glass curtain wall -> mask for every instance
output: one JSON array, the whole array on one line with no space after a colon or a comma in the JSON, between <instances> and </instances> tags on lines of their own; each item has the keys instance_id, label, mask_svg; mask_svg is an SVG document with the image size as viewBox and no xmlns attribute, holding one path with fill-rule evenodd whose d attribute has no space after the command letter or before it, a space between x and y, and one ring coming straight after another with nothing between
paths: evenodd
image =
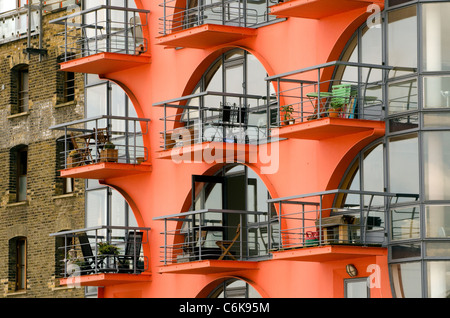
<instances>
[{"instance_id":1,"label":"glass curtain wall","mask_svg":"<svg viewBox=\"0 0 450 318\"><path fill-rule=\"evenodd\" d=\"M194 182L198 182L201 186L200 190L195 193L194 206L194 210L211 209L221 209L236 210L258 212L264 212L267 214L258 216L248 215L244 223L250 227L243 232L244 240L248 245L248 257L252 257L267 256L269 249L269 242L272 246L277 244L278 237L276 237L278 226L275 210L273 206L268 204L266 200L270 199L270 195L265 185L258 175L251 169L243 165L228 165L219 171L216 175L211 177L205 176L194 176ZM211 212L204 216L203 219L214 220L214 225L224 227L230 229L225 233L218 233L219 237L214 240L228 239L236 234L234 232L240 220L238 215L228 215L221 213ZM272 227L271 233L273 237L269 238L266 226L251 227L250 224L263 223ZM211 225L206 223L201 225ZM211 246L215 246L214 241Z\"/></svg>"},{"instance_id":2,"label":"glass curtain wall","mask_svg":"<svg viewBox=\"0 0 450 318\"><path fill-rule=\"evenodd\" d=\"M197 106L202 105L203 113L200 121L198 110L187 110L183 113L182 120L187 127L196 127L199 122L203 129L201 138L205 141L216 141L221 140L253 143L257 143L267 138L267 124L266 99L268 92L272 94L274 90L272 85L268 86L264 78L268 75L263 66L255 56L246 51L239 49L234 49L224 54L215 62L211 66L202 77L193 93L193 94L207 91L220 93L189 99L187 106Z\"/></svg>"},{"instance_id":3,"label":"glass curtain wall","mask_svg":"<svg viewBox=\"0 0 450 318\"><path fill-rule=\"evenodd\" d=\"M392 202L387 222L390 271L392 290L395 297L450 297L450 291L450 154L446 142L450 136L450 40L448 36L450 29L450 1L413 1L391 0L383 14L383 22L378 26L370 28L362 26L351 40L342 56L342 60L383 62L394 68L389 73L389 82L383 89L388 99L386 113L386 136L361 152L350 167L342 182L342 188L382 191L403 194ZM365 42L371 46L370 50L364 49ZM381 52L378 57L371 55L375 52ZM378 33L376 42L371 36ZM343 71L344 76L353 76Z\"/></svg>"},{"instance_id":4,"label":"glass curtain wall","mask_svg":"<svg viewBox=\"0 0 450 318\"><path fill-rule=\"evenodd\" d=\"M85 213L86 217L85 226L88 227L105 225L110 226L137 226L137 222L131 209L121 194L109 187L102 185L96 180L86 179L85 204ZM134 107L125 92L117 85L109 81L99 79L97 75L86 74L85 77L85 117L88 118L101 115L107 115L129 117L137 117ZM84 9L90 8L101 5L127 6L127 1L130 8L135 8L135 3L131 0L108 0L98 1L90 0L84 2ZM125 127L124 121L114 120L108 122L104 121L99 123L99 127L108 126L115 131L127 131L134 132L134 127ZM115 230L110 233L102 233L105 237L108 235L125 238L125 234L123 230ZM87 287L86 294L89 297L95 297L96 293L96 287ZM124 138L121 140L115 140L114 144L124 144L128 141ZM137 127L138 131L141 127Z\"/></svg>"}]
</instances>

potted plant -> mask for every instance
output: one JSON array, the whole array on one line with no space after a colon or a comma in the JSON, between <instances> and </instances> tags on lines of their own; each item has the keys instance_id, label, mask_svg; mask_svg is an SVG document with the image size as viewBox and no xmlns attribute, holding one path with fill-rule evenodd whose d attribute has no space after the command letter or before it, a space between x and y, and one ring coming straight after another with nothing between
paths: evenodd
<instances>
[{"instance_id":1,"label":"potted plant","mask_svg":"<svg viewBox=\"0 0 450 318\"><path fill-rule=\"evenodd\" d=\"M294 113L294 108L290 105L285 105L287 106L282 106L281 109L283 118L283 122L286 126L287 125L295 123L295 121L292 117L293 111Z\"/></svg>"},{"instance_id":2,"label":"potted plant","mask_svg":"<svg viewBox=\"0 0 450 318\"><path fill-rule=\"evenodd\" d=\"M81 163L80 159L82 158L77 150L73 150L71 151L70 151L68 156L67 159L67 168L73 168L79 166Z\"/></svg>"},{"instance_id":3,"label":"potted plant","mask_svg":"<svg viewBox=\"0 0 450 318\"><path fill-rule=\"evenodd\" d=\"M101 255L117 255L119 254L119 250L118 247L107 242L99 242L98 245L98 254Z\"/></svg>"},{"instance_id":4,"label":"potted plant","mask_svg":"<svg viewBox=\"0 0 450 318\"><path fill-rule=\"evenodd\" d=\"M109 141L105 143L104 147L100 152L100 162L117 162L118 160L118 151L119 150L115 149L115 145L111 142Z\"/></svg>"},{"instance_id":5,"label":"potted plant","mask_svg":"<svg viewBox=\"0 0 450 318\"><path fill-rule=\"evenodd\" d=\"M339 117L340 113L341 113L344 106L344 104L342 100L340 99L336 99L331 101L330 106L328 110L329 117L335 117L333 118Z\"/></svg>"}]
</instances>

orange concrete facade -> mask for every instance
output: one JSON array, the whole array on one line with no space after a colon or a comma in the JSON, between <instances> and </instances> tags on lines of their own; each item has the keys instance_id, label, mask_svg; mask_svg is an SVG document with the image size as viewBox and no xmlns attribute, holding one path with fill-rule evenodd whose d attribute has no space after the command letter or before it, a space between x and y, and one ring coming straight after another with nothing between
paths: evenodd
<instances>
[{"instance_id":1,"label":"orange concrete facade","mask_svg":"<svg viewBox=\"0 0 450 318\"><path fill-rule=\"evenodd\" d=\"M358 277L370 277L372 282L370 290L371 297L392 297L387 258L387 247L323 246L273 252L270 259L255 262L208 260L169 265L160 263L161 247L164 243L164 223L154 218L188 211L191 204L191 175L212 175L223 166L219 163L194 162L181 164L162 158L165 154L160 149L161 137L160 132L164 130L162 108L154 107L155 103L191 94L196 85L209 66L223 53L234 48L244 49L256 57L270 76L338 60L351 36L366 20L371 12L366 9L369 4L376 4L383 8L383 1L317 1L295 0L274 5L272 13L287 19L242 32L222 26L201 26L197 29L161 36L158 32L158 18L163 17L163 9L155 0L136 0L137 8L150 11L144 35L148 42L148 51L138 56L101 54L63 63L60 67L65 70L94 73L121 86L131 99L139 117L150 119L149 134L144 136L144 144L149 150L149 159L137 168L114 168L114 164L101 164L90 171L82 167L64 170L62 175L86 178L96 178L120 192L131 207L140 227L151 228L144 254L149 258L149 269L140 275L145 277L125 279L109 274L82 280L87 285L101 286L100 297L205 297L221 282L229 278L238 278L247 282L263 297L271 298L286 297L344 297L344 280L348 278L345 265L352 263L358 270ZM272 198L286 197L338 188L345 173L357 153L373 141L384 135L384 122L369 122L325 118L320 120L279 128L282 140L256 147L276 147L280 153L276 173L261 173L264 164L260 162L244 163L260 176ZM299 6L300 17L295 17L289 11L295 5ZM342 6L330 6L330 2L335 3L342 2ZM301 18L302 12L309 15ZM323 77L332 76L324 72ZM185 46L179 50L173 47Z\"/></svg>"}]
</instances>

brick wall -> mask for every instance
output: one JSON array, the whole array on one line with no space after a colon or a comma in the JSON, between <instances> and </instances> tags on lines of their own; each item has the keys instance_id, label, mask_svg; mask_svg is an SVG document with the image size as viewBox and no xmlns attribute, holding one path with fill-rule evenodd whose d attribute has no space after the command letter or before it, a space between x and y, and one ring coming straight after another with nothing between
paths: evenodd
<instances>
[{"instance_id":1,"label":"brick wall","mask_svg":"<svg viewBox=\"0 0 450 318\"><path fill-rule=\"evenodd\" d=\"M27 46L26 39L0 44L0 122L0 207L0 272L0 297L84 297L84 288L60 288L55 277L55 238L48 235L62 230L84 228L84 180L75 180L75 191L71 194L62 195L62 182L58 181L56 141L63 134L58 131L49 131L48 126L83 118L84 106L83 74L75 74L75 101L61 104L61 76L58 72L58 56L63 53L60 47L64 42L62 37L56 36L61 27L49 24L48 21L66 13L62 11L45 15L43 22L44 35L43 40L44 49L48 50L48 54L40 59L39 55L30 55L29 59L23 51ZM27 189L27 199L23 202L15 202L15 173L14 160L11 160L11 149L19 145L28 146ZM14 253L13 242L16 237L27 237L27 290L23 292L15 292ZM12 71L19 64L27 64L29 68L29 110L24 113L17 113L16 105L16 85ZM32 47L38 48L38 36L32 38Z\"/></svg>"}]
</instances>

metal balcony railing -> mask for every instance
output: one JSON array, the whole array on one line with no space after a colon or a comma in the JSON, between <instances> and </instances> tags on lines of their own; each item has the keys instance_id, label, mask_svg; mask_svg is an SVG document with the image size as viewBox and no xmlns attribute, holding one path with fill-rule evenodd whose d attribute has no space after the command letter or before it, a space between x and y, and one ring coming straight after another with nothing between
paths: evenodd
<instances>
[{"instance_id":1,"label":"metal balcony railing","mask_svg":"<svg viewBox=\"0 0 450 318\"><path fill-rule=\"evenodd\" d=\"M163 8L163 17L160 18L160 27L159 33L165 35L186 29L206 24L214 24L235 26L244 27L251 27L276 19L268 14L270 6L278 2L274 0L260 1L222 0L197 0L195 5L190 5L191 1L186 1L186 6L182 7L177 7L177 0L166 0L159 5Z\"/></svg>"},{"instance_id":2,"label":"metal balcony railing","mask_svg":"<svg viewBox=\"0 0 450 318\"><path fill-rule=\"evenodd\" d=\"M61 149L59 161L61 162L61 168L66 169L101 162L112 162L134 164L139 164L147 160L149 155L148 150L143 144L143 136L148 133L148 124L150 120L139 118L103 115L53 126L49 129L60 130L64 130L64 135L59 141L63 144L58 148Z\"/></svg>"},{"instance_id":3,"label":"metal balcony railing","mask_svg":"<svg viewBox=\"0 0 450 318\"><path fill-rule=\"evenodd\" d=\"M269 200L268 202L274 204L279 216L280 229L277 233L280 245L272 250L283 250L293 248L338 244L351 245L386 245L388 212L401 198L412 199L418 195L397 194L382 192L357 191L337 189L322 192Z\"/></svg>"},{"instance_id":4,"label":"metal balcony railing","mask_svg":"<svg viewBox=\"0 0 450 318\"><path fill-rule=\"evenodd\" d=\"M277 116L277 126L282 126L294 123L298 123L326 117L335 117L374 120L383 120L386 101L383 90L388 78L388 72L394 68L388 66L338 61L318 65L265 78L275 86L276 96L280 107Z\"/></svg>"},{"instance_id":5,"label":"metal balcony railing","mask_svg":"<svg viewBox=\"0 0 450 318\"><path fill-rule=\"evenodd\" d=\"M268 234L273 224L267 221L267 212L262 212L210 209L194 211L154 218L156 220L164 220L164 232L160 233L164 236L164 244L161 248L161 262L165 265L203 260L259 260L267 258L269 254L268 248L271 244L271 238Z\"/></svg>"},{"instance_id":6,"label":"metal balcony railing","mask_svg":"<svg viewBox=\"0 0 450 318\"><path fill-rule=\"evenodd\" d=\"M149 11L131 8L100 5L96 7L78 12L50 21L50 23L64 25L64 30L61 35L64 36L64 61L83 57L105 52L138 55L146 52L148 48L148 40L144 37L143 30L148 24L148 17Z\"/></svg>"},{"instance_id":7,"label":"metal balcony railing","mask_svg":"<svg viewBox=\"0 0 450 318\"><path fill-rule=\"evenodd\" d=\"M162 141L161 147L165 150L176 147L180 147L198 143L215 141L235 143L258 144L267 140L269 129L268 123L273 122L276 118L271 118L276 112L276 104L271 105L267 103L267 96L217 92L207 91L154 104L153 106L164 107L164 115L161 119L164 123L164 129L161 133Z\"/></svg>"},{"instance_id":8,"label":"metal balcony railing","mask_svg":"<svg viewBox=\"0 0 450 318\"><path fill-rule=\"evenodd\" d=\"M149 267L148 257L143 255L143 249L149 242L147 241L149 228L116 226L99 226L69 231L65 231L51 234L56 240L56 246L57 276L65 278L91 274L104 273L128 273L139 274L148 269Z\"/></svg>"}]
</instances>

